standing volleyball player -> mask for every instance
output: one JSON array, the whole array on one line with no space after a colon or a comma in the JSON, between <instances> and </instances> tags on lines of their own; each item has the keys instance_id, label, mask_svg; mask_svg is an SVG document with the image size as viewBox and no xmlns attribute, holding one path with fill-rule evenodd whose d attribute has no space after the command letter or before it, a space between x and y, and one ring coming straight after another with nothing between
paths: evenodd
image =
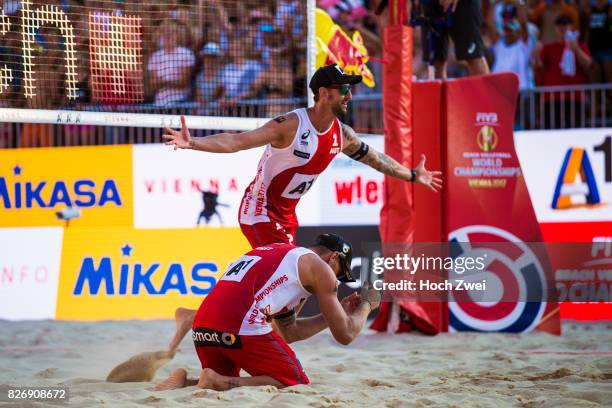
<instances>
[{"instance_id":1,"label":"standing volleyball player","mask_svg":"<svg viewBox=\"0 0 612 408\"><path fill-rule=\"evenodd\" d=\"M315 106L295 110L285 115L277 117L259 128L241 133L224 133L198 138L191 137L182 116L180 132L168 128L163 136L167 144L182 149L191 149L217 153L230 153L266 145L254 179L245 191L239 210L239 221L241 229L253 248L272 243L295 243L295 232L298 222L295 209L301 197L306 194L320 173L326 169L335 156L341 152L353 159L368 165L380 172L406 181L421 184L437 192L442 186L441 172L425 170L425 158L424 154L415 169L406 168L385 154L370 147L359 138L351 127L341 122L337 117L346 114L352 96L351 86L361 82L362 76L345 74L340 66L334 64L319 68L310 80L309 86L314 95ZM173 350L191 327L195 311L180 308L177 312L177 334L171 344Z\"/></svg>"},{"instance_id":2,"label":"standing volleyball player","mask_svg":"<svg viewBox=\"0 0 612 408\"><path fill-rule=\"evenodd\" d=\"M224 133L198 138L191 137L183 117L181 131L166 129L167 134L162 135L168 145L173 145L177 148L198 150L217 153L230 153L266 145L263 156L260 160L255 178L247 188L242 199L239 214L239 221L241 229L253 248L270 243L279 242L294 243L298 222L295 210L300 198L307 193L320 173L324 171L336 155L342 152L353 159L368 165L382 173L410 182L421 184L435 191L440 189L442 181L439 177L441 171L426 171L424 155L415 169L406 168L388 156L371 148L359 138L351 127L339 121L338 116L346 114L352 96L350 87L362 81L361 75L346 75L339 66L334 64L319 68L312 77L309 85L314 95L314 107L297 109L283 116L279 116L257 129L240 133Z\"/></svg>"}]
</instances>

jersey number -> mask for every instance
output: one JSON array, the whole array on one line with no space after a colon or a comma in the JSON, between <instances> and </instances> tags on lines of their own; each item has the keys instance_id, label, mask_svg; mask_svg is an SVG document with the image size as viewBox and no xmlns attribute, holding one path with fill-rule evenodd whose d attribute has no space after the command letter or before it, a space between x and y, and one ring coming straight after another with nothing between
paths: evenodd
<instances>
[{"instance_id":1,"label":"jersey number","mask_svg":"<svg viewBox=\"0 0 612 408\"><path fill-rule=\"evenodd\" d=\"M245 255L237 260L235 263L230 264L227 270L221 280L241 281L246 274L262 257L256 256L251 256Z\"/></svg>"}]
</instances>

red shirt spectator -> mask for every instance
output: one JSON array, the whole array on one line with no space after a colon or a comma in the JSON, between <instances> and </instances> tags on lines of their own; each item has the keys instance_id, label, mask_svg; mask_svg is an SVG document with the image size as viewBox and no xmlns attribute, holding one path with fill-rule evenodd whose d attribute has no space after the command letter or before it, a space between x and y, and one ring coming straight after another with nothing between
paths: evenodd
<instances>
[{"instance_id":1,"label":"red shirt spectator","mask_svg":"<svg viewBox=\"0 0 612 408\"><path fill-rule=\"evenodd\" d=\"M587 83L586 74L578 63L577 68L574 76L569 76L562 73L560 66L561 60L566 46L564 42L554 42L543 46L540 56L542 63L542 86L574 85ZM590 54L587 45L582 42L578 42L579 49L590 58Z\"/></svg>"},{"instance_id":2,"label":"red shirt spectator","mask_svg":"<svg viewBox=\"0 0 612 408\"><path fill-rule=\"evenodd\" d=\"M578 41L578 32L573 30L572 21L569 16L561 15L555 20L556 42L544 45L540 53L541 73L543 85L548 86L576 85L586 83L586 74L592 62L587 45ZM547 113L543 119L545 128L552 129L582 126L580 115L580 105L584 99L584 92L568 92L545 92L544 99L548 106Z\"/></svg>"},{"instance_id":3,"label":"red shirt spectator","mask_svg":"<svg viewBox=\"0 0 612 408\"><path fill-rule=\"evenodd\" d=\"M547 86L572 85L583 84L587 82L586 73L591 64L591 58L590 53L586 44L570 38L572 33L578 34L572 31L572 22L570 17L562 15L555 20L556 34L556 41L543 46L540 53L541 67L542 85ZM575 71L572 76L562 71L561 62L566 47L574 53L576 65Z\"/></svg>"}]
</instances>

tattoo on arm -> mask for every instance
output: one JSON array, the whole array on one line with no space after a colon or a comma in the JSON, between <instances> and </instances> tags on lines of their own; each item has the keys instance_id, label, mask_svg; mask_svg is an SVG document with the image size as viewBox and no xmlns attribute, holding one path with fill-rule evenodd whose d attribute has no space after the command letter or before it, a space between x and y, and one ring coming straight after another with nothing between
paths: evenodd
<instances>
[{"instance_id":1,"label":"tattoo on arm","mask_svg":"<svg viewBox=\"0 0 612 408\"><path fill-rule=\"evenodd\" d=\"M372 149L366 144L361 141L354 130L348 125L342 124L342 131L344 142L343 152L353 159L368 165L381 173L395 177L400 177L400 173L410 173L409 170L393 159L385 154Z\"/></svg>"},{"instance_id":2,"label":"tattoo on arm","mask_svg":"<svg viewBox=\"0 0 612 408\"><path fill-rule=\"evenodd\" d=\"M360 141L354 130L349 126L341 122L342 135L343 139L343 152L350 157L358 151L360 145Z\"/></svg>"},{"instance_id":3,"label":"tattoo on arm","mask_svg":"<svg viewBox=\"0 0 612 408\"><path fill-rule=\"evenodd\" d=\"M282 116L279 116L273 119L275 121L280 124L281 123L287 120L285 116L281 115Z\"/></svg>"},{"instance_id":4,"label":"tattoo on arm","mask_svg":"<svg viewBox=\"0 0 612 408\"><path fill-rule=\"evenodd\" d=\"M372 149L369 154L362 158L361 162L368 165L373 168L384 174L396 177L399 173L404 167L397 162L393 159L385 154Z\"/></svg>"}]
</instances>

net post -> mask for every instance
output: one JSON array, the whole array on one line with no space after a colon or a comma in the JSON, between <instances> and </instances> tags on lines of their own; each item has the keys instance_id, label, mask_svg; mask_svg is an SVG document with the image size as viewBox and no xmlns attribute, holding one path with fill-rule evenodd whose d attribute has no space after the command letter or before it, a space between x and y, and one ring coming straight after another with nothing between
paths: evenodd
<instances>
[{"instance_id":1,"label":"net post","mask_svg":"<svg viewBox=\"0 0 612 408\"><path fill-rule=\"evenodd\" d=\"M308 86L308 82L316 70L316 56L317 52L316 31L315 20L316 0L307 0L306 19L307 17L307 53L306 86L308 98L308 106L312 106L314 103L314 95Z\"/></svg>"}]
</instances>

